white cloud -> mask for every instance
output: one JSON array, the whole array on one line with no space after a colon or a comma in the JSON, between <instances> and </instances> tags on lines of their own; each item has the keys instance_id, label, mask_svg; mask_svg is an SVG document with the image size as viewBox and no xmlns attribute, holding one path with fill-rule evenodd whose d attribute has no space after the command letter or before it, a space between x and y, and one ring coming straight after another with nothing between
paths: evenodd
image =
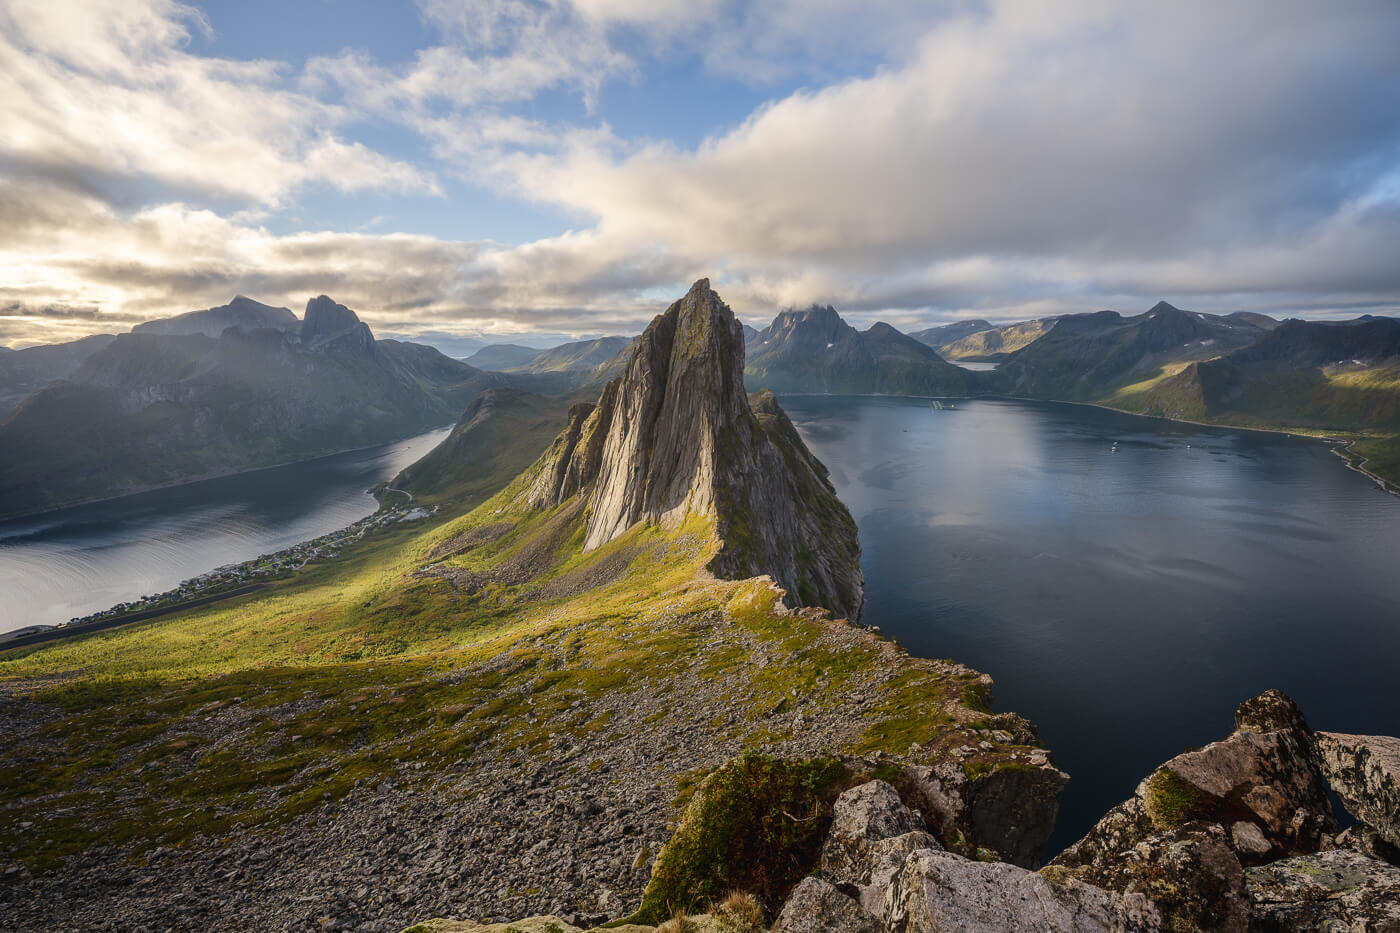
<instances>
[{"instance_id":1,"label":"white cloud","mask_svg":"<svg viewBox=\"0 0 1400 933\"><path fill-rule=\"evenodd\" d=\"M1400 141L1395 85L1400 81L1400 17L1385 3L1180 3L1158 6L1006 0L939 25L925 36L907 66L779 100L693 152L655 143L619 157L613 148L575 147L553 155L506 154L498 166L522 195L587 213L610 238L667 249L702 265L726 267L737 280L779 300L857 299L863 307L944 305L972 299L968 265L998 272L975 283L1004 298L1007 280L1057 293L1121 271L1122 294L1143 295L1146 288L1201 293L1204 283L1221 293L1307 290L1307 281L1336 281L1329 268L1347 268L1370 288L1400 290L1400 270L1339 231L1364 229L1385 252L1398 242L1393 199L1356 206Z\"/></svg>"},{"instance_id":2,"label":"white cloud","mask_svg":"<svg viewBox=\"0 0 1400 933\"><path fill-rule=\"evenodd\" d=\"M1207 311L1248 307L1279 311L1400 307L1400 168L1400 15L1390 0L1249 0L1126 5L1105 0L908 2L677 0L419 0L420 13L440 37L406 64L386 64L357 49L304 64L202 58L189 50L208 28L198 11L167 0L12 0L0 9L0 166L0 306L15 306L0 336L39 326L72 329L220 303L238 291L294 307L325 291L395 330L636 331L674 289L709 274L740 313L760 323L780 305L829 300L861 322L881 317L912 328L938 315L1026 316L1113 306L1129 310L1163 297ZM579 228L516 247L360 232L271 233L309 182L348 191L442 192L441 178L459 178L569 214ZM808 77L815 85L773 101L694 148L619 133L604 120L609 82L647 81L649 70L679 61L756 83ZM428 161L413 163L370 149L352 133L363 120L398 122L427 142ZM528 102L558 91L600 106L599 117L533 119Z\"/></svg>"},{"instance_id":3,"label":"white cloud","mask_svg":"<svg viewBox=\"0 0 1400 933\"><path fill-rule=\"evenodd\" d=\"M275 206L308 181L325 181L343 190L438 191L432 173L337 138L334 131L349 116L339 108L282 88L284 66L269 62L243 62L197 57L184 50L189 22L203 28L203 21L193 9L163 0L101 0L15 0L0 11L0 121L7 129L0 137L0 157L33 175L77 179L89 187L107 189L119 200L124 186L152 183L182 193Z\"/></svg>"}]
</instances>

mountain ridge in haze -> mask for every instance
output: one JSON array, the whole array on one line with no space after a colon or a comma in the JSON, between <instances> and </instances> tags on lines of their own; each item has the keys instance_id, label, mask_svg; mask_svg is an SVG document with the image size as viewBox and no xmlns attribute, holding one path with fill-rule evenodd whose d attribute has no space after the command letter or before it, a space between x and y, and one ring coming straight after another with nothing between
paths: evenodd
<instances>
[{"instance_id":1,"label":"mountain ridge in haze","mask_svg":"<svg viewBox=\"0 0 1400 933\"><path fill-rule=\"evenodd\" d=\"M0 445L17 453L0 464L0 515L20 514L384 443L454 421L482 389L500 385L546 386L548 378L485 373L423 345L378 340L353 311L325 296L311 299L297 329L225 327L217 338L202 333L168 335L142 330L117 337L91 355L64 380L29 396L0 427ZM208 316L178 325L197 329L210 324Z\"/></svg>"}]
</instances>

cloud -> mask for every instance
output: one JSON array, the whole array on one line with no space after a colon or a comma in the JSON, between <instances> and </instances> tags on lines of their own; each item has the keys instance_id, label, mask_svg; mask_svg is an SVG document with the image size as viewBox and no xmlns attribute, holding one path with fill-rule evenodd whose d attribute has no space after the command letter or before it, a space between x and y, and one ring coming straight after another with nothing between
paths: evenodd
<instances>
[{"instance_id":1,"label":"cloud","mask_svg":"<svg viewBox=\"0 0 1400 933\"><path fill-rule=\"evenodd\" d=\"M298 187L315 180L346 191L439 192L433 173L338 138L335 130L350 116L342 109L283 87L285 66L271 62L243 62L195 56L184 50L192 27L205 31L208 25L193 8L163 0L16 0L0 10L0 121L8 130L0 136L0 155L18 175L69 178L116 201L149 196L150 190L278 206Z\"/></svg>"},{"instance_id":2,"label":"cloud","mask_svg":"<svg viewBox=\"0 0 1400 933\"><path fill-rule=\"evenodd\" d=\"M601 148L505 157L505 168L517 193L585 213L610 235L666 248L729 270L785 300L864 296L863 304L883 302L919 278L925 286L902 300L939 305L946 284L974 265L1051 291L1107 273L1135 294L1146 288L1224 292L1304 289L1337 262L1368 287L1396 290L1396 266L1379 257L1397 242L1393 196L1368 208L1357 205L1380 173L1393 169L1399 140L1400 17L1382 3L1181 3L1151 7L1093 3L1001 2L933 28L907 66L782 99L692 152L654 144L619 158ZM1382 246L1355 253L1362 230ZM992 274L975 283L996 290Z\"/></svg>"},{"instance_id":3,"label":"cloud","mask_svg":"<svg viewBox=\"0 0 1400 933\"><path fill-rule=\"evenodd\" d=\"M831 301L860 323L882 318L908 328L963 314L1005 319L1109 307L1140 310L1161 297L1202 310L1258 309L1281 313L1400 309L1400 19L1391 0L1250 0L1129 5L1102 0L905 2L677 0L419 0L419 13L437 37L408 61L388 64L357 48L297 64L204 58L190 51L209 27L197 11L169 0L92 0L77 16L69 0L12 0L0 14L0 273L0 307L102 309L92 324L207 307L240 292L292 308L325 291L395 331L632 333L692 279L708 274L740 314L761 323L780 306ZM309 183L330 183L345 192L439 193L462 180L567 216L576 228L516 246L357 230L280 233ZM810 79L693 146L622 133L608 122L608 89L681 65L755 84ZM382 153L354 135L365 122L402 127L427 144L416 162ZM86 318L12 313L6 332ZM576 113L557 107L536 119L532 102L562 94L585 102Z\"/></svg>"}]
</instances>

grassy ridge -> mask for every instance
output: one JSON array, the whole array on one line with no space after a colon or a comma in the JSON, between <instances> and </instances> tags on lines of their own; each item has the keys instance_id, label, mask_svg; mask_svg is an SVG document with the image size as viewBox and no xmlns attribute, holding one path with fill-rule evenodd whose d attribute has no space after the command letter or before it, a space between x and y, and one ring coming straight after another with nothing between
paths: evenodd
<instances>
[{"instance_id":1,"label":"grassy ridge","mask_svg":"<svg viewBox=\"0 0 1400 933\"><path fill-rule=\"evenodd\" d=\"M784 738L759 720L793 696L836 709L854 683L878 682L877 701L848 750L905 752L911 743L968 742L956 712L974 671L915 660L891 679L892 647L833 622L784 612L763 581L717 581L703 570L718 546L710 520L693 518L677 529L642 526L598 551L581 552L582 517L573 502L549 512L528 512L518 505L528 473L473 512L430 528L394 528L369 536L334 562L315 567L256 596L131 627L0 654L0 688L14 702L53 714L13 749L0 773L0 830L5 856L42 872L98 841L136 853L226 836L240 827L273 828L345 795L357 782L394 774L396 780L428 780L446 767L521 750L545 755L559 735L610 735L607 715L591 715L588 700L618 691L653 690L741 669L748 682L725 699L726 734L752 745ZM18 823L35 820L41 810L42 832L19 832ZM732 644L724 632L741 633L754 647Z\"/></svg>"}]
</instances>

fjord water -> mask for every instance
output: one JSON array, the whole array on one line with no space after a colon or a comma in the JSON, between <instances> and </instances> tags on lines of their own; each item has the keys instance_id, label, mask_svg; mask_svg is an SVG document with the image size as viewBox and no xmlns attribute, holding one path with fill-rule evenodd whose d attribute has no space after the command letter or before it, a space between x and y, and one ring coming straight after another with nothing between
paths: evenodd
<instances>
[{"instance_id":1,"label":"fjord water","mask_svg":"<svg viewBox=\"0 0 1400 933\"><path fill-rule=\"evenodd\" d=\"M830 469L834 485L858 522L868 589L864 621L879 626L917 656L953 658L995 677L994 708L1019 712L1039 726L1042 740L1072 779L1065 791L1050 855L1074 840L1162 761L1228 734L1239 701L1277 686L1297 699L1314 728L1368 734L1400 734L1400 499L1385 493L1317 441L1134 417L1082 406L998 400L947 400L939 411L926 399L807 397L780 399L809 445Z\"/></svg>"},{"instance_id":2,"label":"fjord water","mask_svg":"<svg viewBox=\"0 0 1400 933\"><path fill-rule=\"evenodd\" d=\"M65 621L146 595L169 590L182 581L222 565L244 561L334 531L372 513L378 507L366 488L390 478L433 448L448 433L446 427L392 444L45 513L37 516L0 522L0 631Z\"/></svg>"}]
</instances>

